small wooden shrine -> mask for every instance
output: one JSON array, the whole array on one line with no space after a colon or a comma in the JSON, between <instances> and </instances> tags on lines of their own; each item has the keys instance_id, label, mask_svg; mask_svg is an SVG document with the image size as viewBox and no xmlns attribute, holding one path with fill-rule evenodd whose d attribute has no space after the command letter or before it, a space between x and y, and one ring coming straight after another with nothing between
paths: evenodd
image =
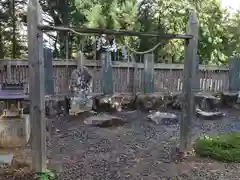
<instances>
[{"instance_id":1,"label":"small wooden shrine","mask_svg":"<svg viewBox=\"0 0 240 180\"><path fill-rule=\"evenodd\" d=\"M25 105L25 101L28 100L28 95L26 95L24 85L23 83L3 83L1 88L0 89L0 99L1 105L0 110L1 114L0 119L0 147L4 148L7 147L18 147L24 145L28 142L30 135L30 128L29 115L23 113L24 105Z\"/></svg>"}]
</instances>

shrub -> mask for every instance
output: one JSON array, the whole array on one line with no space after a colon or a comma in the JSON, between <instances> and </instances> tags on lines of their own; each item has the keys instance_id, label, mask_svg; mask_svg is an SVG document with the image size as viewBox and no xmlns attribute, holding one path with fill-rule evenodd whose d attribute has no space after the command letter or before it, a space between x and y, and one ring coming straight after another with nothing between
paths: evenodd
<instances>
[{"instance_id":1,"label":"shrub","mask_svg":"<svg viewBox=\"0 0 240 180\"><path fill-rule=\"evenodd\" d=\"M195 144L195 148L196 154L197 154L204 157L209 157L216 160L226 162L240 162L240 133L227 133L229 134L224 134L217 136L205 136L198 138Z\"/></svg>"}]
</instances>

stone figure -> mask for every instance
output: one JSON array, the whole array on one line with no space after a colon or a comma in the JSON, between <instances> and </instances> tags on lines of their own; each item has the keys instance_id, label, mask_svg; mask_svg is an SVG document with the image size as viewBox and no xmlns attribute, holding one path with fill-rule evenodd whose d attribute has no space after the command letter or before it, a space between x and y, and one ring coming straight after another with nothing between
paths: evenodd
<instances>
[{"instance_id":1,"label":"stone figure","mask_svg":"<svg viewBox=\"0 0 240 180\"><path fill-rule=\"evenodd\" d=\"M111 53L111 57L112 61L115 61L116 60L117 48L116 40L114 36L106 36L106 34L102 34L97 40L96 44L97 44L96 50L97 52L96 51L97 56L97 60L100 60L100 56L102 55L99 55L103 52L110 51Z\"/></svg>"},{"instance_id":2,"label":"stone figure","mask_svg":"<svg viewBox=\"0 0 240 180\"><path fill-rule=\"evenodd\" d=\"M103 52L105 52L108 46L107 36L104 34L102 34L96 41L96 59L99 60L100 60L101 54Z\"/></svg>"},{"instance_id":3,"label":"stone figure","mask_svg":"<svg viewBox=\"0 0 240 180\"><path fill-rule=\"evenodd\" d=\"M70 89L71 93L71 109L80 109L85 110L87 107L87 109L91 109L92 107L92 100L91 96L92 90L92 76L88 69L86 67L82 66L80 66L72 72L71 77Z\"/></svg>"},{"instance_id":4,"label":"stone figure","mask_svg":"<svg viewBox=\"0 0 240 180\"><path fill-rule=\"evenodd\" d=\"M117 47L116 41L114 36L110 36L109 39L109 50L111 53L111 59L112 61L116 61Z\"/></svg>"}]
</instances>

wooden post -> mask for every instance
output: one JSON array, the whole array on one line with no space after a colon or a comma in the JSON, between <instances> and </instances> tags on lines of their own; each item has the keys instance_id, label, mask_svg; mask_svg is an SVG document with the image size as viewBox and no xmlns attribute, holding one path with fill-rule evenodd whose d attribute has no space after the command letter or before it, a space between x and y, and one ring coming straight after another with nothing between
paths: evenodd
<instances>
[{"instance_id":1,"label":"wooden post","mask_svg":"<svg viewBox=\"0 0 240 180\"><path fill-rule=\"evenodd\" d=\"M48 97L50 98L45 98L45 104L48 111L47 113L46 111L46 115L52 117L55 115L53 105L55 100L53 100L54 90L53 73L53 69L52 65L53 59L53 54L51 49L49 48L44 48L44 67L45 81L44 86L45 84L45 97L49 96ZM47 123L48 131L49 133L51 129L51 120L49 119L47 119Z\"/></svg>"},{"instance_id":2,"label":"wooden post","mask_svg":"<svg viewBox=\"0 0 240 180\"><path fill-rule=\"evenodd\" d=\"M173 72L172 68L171 68L168 75L168 87L167 87L170 92L172 92L174 88L173 87L174 83ZM172 64L172 57L169 57L168 60L168 64Z\"/></svg>"},{"instance_id":3,"label":"wooden post","mask_svg":"<svg viewBox=\"0 0 240 180\"><path fill-rule=\"evenodd\" d=\"M137 94L137 80L138 76L137 78L138 68L138 63L137 63L133 54L131 54L131 60L134 64L133 75L133 82L132 83L133 87L132 92L133 90L132 94L133 92L133 98L134 96L134 99Z\"/></svg>"},{"instance_id":4,"label":"wooden post","mask_svg":"<svg viewBox=\"0 0 240 180\"><path fill-rule=\"evenodd\" d=\"M189 150L192 150L191 143L191 122L195 120L195 108L194 95L195 89L196 71L196 64L198 40L198 30L199 32L197 16L195 12L191 12L187 26L187 34L191 34L193 35L193 39L186 40L185 45L185 53L184 72L183 93L183 110L180 127L180 152L184 153L185 152Z\"/></svg>"},{"instance_id":5,"label":"wooden post","mask_svg":"<svg viewBox=\"0 0 240 180\"><path fill-rule=\"evenodd\" d=\"M38 172L43 172L46 168L46 124L45 115L44 92L44 68L43 45L43 33L37 28L38 24L42 23L41 9L38 0L29 0L28 5L28 53L29 75L29 81L30 109L31 131L31 142L32 148L33 168Z\"/></svg>"},{"instance_id":6,"label":"wooden post","mask_svg":"<svg viewBox=\"0 0 240 180\"><path fill-rule=\"evenodd\" d=\"M195 89L194 87L195 93L196 93L200 91L200 78L199 67L200 59L198 55L196 58L195 65L196 69L195 78L194 83L195 81Z\"/></svg>"},{"instance_id":7,"label":"wooden post","mask_svg":"<svg viewBox=\"0 0 240 180\"><path fill-rule=\"evenodd\" d=\"M154 54L145 54L144 57L144 93L153 93L154 91Z\"/></svg>"},{"instance_id":8,"label":"wooden post","mask_svg":"<svg viewBox=\"0 0 240 180\"><path fill-rule=\"evenodd\" d=\"M102 52L101 55L102 71L102 88L103 94L113 94L113 83L112 68L111 53L109 52Z\"/></svg>"},{"instance_id":9,"label":"wooden post","mask_svg":"<svg viewBox=\"0 0 240 180\"><path fill-rule=\"evenodd\" d=\"M11 67L11 60L7 62L7 82L10 83L12 82L12 78Z\"/></svg>"},{"instance_id":10,"label":"wooden post","mask_svg":"<svg viewBox=\"0 0 240 180\"><path fill-rule=\"evenodd\" d=\"M48 95L52 95L54 94L54 90L53 75L53 70L52 66L53 58L52 50L48 48L45 48L44 51L44 64L45 70L44 68L45 74L45 94Z\"/></svg>"},{"instance_id":11,"label":"wooden post","mask_svg":"<svg viewBox=\"0 0 240 180\"><path fill-rule=\"evenodd\" d=\"M231 57L229 60L229 91L235 93L239 91L240 89L240 60L236 57Z\"/></svg>"}]
</instances>

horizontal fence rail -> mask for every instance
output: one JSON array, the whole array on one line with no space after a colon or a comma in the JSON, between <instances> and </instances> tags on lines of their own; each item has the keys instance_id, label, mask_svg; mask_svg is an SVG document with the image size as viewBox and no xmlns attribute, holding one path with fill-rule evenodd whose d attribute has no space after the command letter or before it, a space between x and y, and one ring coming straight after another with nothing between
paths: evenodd
<instances>
[{"instance_id":1,"label":"horizontal fence rail","mask_svg":"<svg viewBox=\"0 0 240 180\"><path fill-rule=\"evenodd\" d=\"M112 62L113 72L113 82L114 92L122 93L133 92L133 84L137 84L136 91L139 92L143 92L144 80L144 63L137 63L137 69L135 64L131 62ZM183 64L154 64L154 92L160 92L167 89L173 92L177 92L182 90L183 70L184 69ZM204 91L213 92L228 91L229 87L229 68L226 66L213 66L199 65L199 71L198 76L200 79L200 90ZM55 94L68 93L69 89L69 82L71 73L77 66L76 60L53 60L53 70L54 90ZM2 70L0 74L0 84L8 80L15 82L23 82L28 83L28 60L0 60ZM92 72L94 81L93 90L94 93L101 93L102 91L101 82L102 78L101 71L101 67L99 62L90 60L86 60L84 64ZM133 72L135 68L137 72Z\"/></svg>"}]
</instances>

